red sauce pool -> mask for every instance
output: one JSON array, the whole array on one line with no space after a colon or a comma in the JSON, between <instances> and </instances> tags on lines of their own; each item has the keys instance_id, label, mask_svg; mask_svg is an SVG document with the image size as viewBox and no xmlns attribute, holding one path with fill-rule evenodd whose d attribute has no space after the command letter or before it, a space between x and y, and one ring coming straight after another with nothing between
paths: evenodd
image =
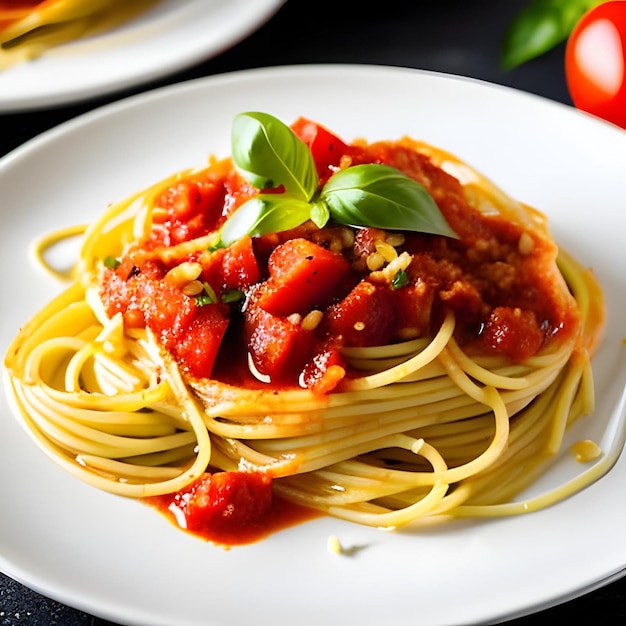
<instances>
[{"instance_id":1,"label":"red sauce pool","mask_svg":"<svg viewBox=\"0 0 626 626\"><path fill-rule=\"evenodd\" d=\"M194 536L225 548L256 543L281 530L321 517L322 512L292 503L273 493L270 479L260 473L230 472L221 472L214 474L205 474L189 487L176 493L147 497L141 501L158 511L176 527Z\"/></svg>"}]
</instances>

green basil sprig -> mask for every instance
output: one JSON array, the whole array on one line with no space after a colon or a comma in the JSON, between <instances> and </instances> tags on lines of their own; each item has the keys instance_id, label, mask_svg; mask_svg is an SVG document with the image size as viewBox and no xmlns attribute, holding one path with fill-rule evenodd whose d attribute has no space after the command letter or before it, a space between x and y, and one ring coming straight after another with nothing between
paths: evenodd
<instances>
[{"instance_id":1,"label":"green basil sprig","mask_svg":"<svg viewBox=\"0 0 626 626\"><path fill-rule=\"evenodd\" d=\"M520 11L510 24L504 36L501 51L501 65L506 70L512 69L547 52L567 39L579 19L590 9L606 0L532 0L529 5Z\"/></svg>"},{"instance_id":2,"label":"green basil sprig","mask_svg":"<svg viewBox=\"0 0 626 626\"><path fill-rule=\"evenodd\" d=\"M433 198L421 184L392 167L378 164L357 165L339 171L330 178L321 192L321 198L329 208L330 214L335 221L352 226L367 226L385 229L400 229L425 233L455 236L440 211Z\"/></svg>"},{"instance_id":3,"label":"green basil sprig","mask_svg":"<svg viewBox=\"0 0 626 626\"><path fill-rule=\"evenodd\" d=\"M284 194L259 194L241 205L229 218L222 227L220 232L222 244L227 245L246 236L257 237L265 234L279 232L295 228L310 219L311 207L309 202Z\"/></svg>"},{"instance_id":4,"label":"green basil sprig","mask_svg":"<svg viewBox=\"0 0 626 626\"><path fill-rule=\"evenodd\" d=\"M232 157L244 178L251 184L260 189L274 188L283 185L287 194L307 200L311 199L317 188L318 178L311 152L306 144L300 140L290 128L276 118L268 114L251 112L237 115L234 119L231 131Z\"/></svg>"},{"instance_id":5,"label":"green basil sprig","mask_svg":"<svg viewBox=\"0 0 626 626\"><path fill-rule=\"evenodd\" d=\"M331 219L337 223L357 227L373 227L396 230L406 230L453 237L457 236L446 221L432 197L423 186L394 168L378 164L366 164L349 167L334 173L319 191L319 178L311 152L306 144L286 125L267 113L249 112L236 115L232 129L232 158L245 181L260 189L261 193L241 205L227 220L220 231L220 245L227 246L245 236L257 236L292 229L311 219L320 229ZM268 189L278 189L269 194Z\"/></svg>"}]
</instances>

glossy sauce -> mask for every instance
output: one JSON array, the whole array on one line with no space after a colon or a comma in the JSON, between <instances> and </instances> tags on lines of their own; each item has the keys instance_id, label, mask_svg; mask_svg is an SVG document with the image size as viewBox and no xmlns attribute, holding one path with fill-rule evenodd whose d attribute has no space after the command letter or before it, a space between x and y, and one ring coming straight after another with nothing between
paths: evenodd
<instances>
[{"instance_id":1,"label":"glossy sauce","mask_svg":"<svg viewBox=\"0 0 626 626\"><path fill-rule=\"evenodd\" d=\"M229 160L213 161L208 169L179 181L156 200L152 231L147 239L131 246L115 268L103 270L101 295L109 317L121 311L128 327L150 327L189 379L210 378L237 386L279 389L303 386L323 395L341 387L341 380L360 374L350 371L342 355L343 347L380 345L433 334L449 308L455 312L457 341L470 354L501 355L515 362L529 358L550 342L565 340L578 330L579 313L554 267L553 243L494 213L486 215L470 206L459 181L439 168L405 141L348 146L326 131L320 133L306 125L295 126L310 140L322 183L340 163L386 163L425 185L459 239L415 233L389 233L373 228L351 229L331 224L320 230L308 223L292 230L256 238L244 237L229 247L211 251L207 243L187 245L217 230L239 205L257 192L240 178ZM320 515L276 498L267 479L256 474L221 472L205 476L185 491L145 500L178 526L213 543L228 546L255 542L278 530ZM399 288L384 273L369 266L378 249L411 256ZM191 264L197 271L182 282L172 277L181 264Z\"/></svg>"},{"instance_id":2,"label":"glossy sauce","mask_svg":"<svg viewBox=\"0 0 626 626\"><path fill-rule=\"evenodd\" d=\"M274 533L304 522L318 518L323 514L318 511L291 503L273 494L270 480L257 473L221 472L213 475L206 474L188 488L177 493L144 498L144 503L156 509L177 527L201 539L226 548L258 542Z\"/></svg>"},{"instance_id":3,"label":"glossy sauce","mask_svg":"<svg viewBox=\"0 0 626 626\"><path fill-rule=\"evenodd\" d=\"M247 236L229 247L216 250L185 248L186 243L216 231L235 208L256 192L239 177L228 160L213 164L208 170L180 181L157 198L152 234L127 252L117 269L104 272L102 294L109 316L122 311L127 327L148 325L191 378L207 377L230 382L248 369L248 356L262 380L281 387L304 385L323 394L333 390L342 380L329 374L331 367L346 368L341 356L341 347L382 345L434 333L449 308L456 314L456 340L470 353L503 355L518 363L534 355L550 341L566 339L578 327L578 313L571 298L563 298L563 284L556 284L552 243L525 231L524 227L496 214L484 215L469 205L459 181L431 163L427 157L403 142L381 142L369 145L345 146L335 159L348 159L353 164L379 162L392 165L422 183L430 192L459 239L405 232L393 252L411 254L405 285L396 289L366 265L389 233L371 227L352 231L349 243L335 245L348 229L330 225L320 230L307 224L292 230L251 239ZM193 263L201 269L197 282L208 286L216 301L202 307L177 284L169 280L169 271L182 263ZM321 323L311 329L302 321L310 311L321 312ZM256 384L247 374L237 384ZM224 298L236 292L240 297L225 304ZM240 365L230 363L236 354ZM224 349L229 359L219 359Z\"/></svg>"},{"instance_id":4,"label":"glossy sauce","mask_svg":"<svg viewBox=\"0 0 626 626\"><path fill-rule=\"evenodd\" d=\"M0 0L0 31L26 16L40 5L44 5L51 0Z\"/></svg>"}]
</instances>

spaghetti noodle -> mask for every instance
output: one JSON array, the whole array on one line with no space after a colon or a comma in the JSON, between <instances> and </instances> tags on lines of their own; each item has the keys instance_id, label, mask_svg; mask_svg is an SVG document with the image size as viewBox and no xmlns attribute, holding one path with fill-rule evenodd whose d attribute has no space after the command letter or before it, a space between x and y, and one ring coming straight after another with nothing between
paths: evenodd
<instances>
[{"instance_id":1,"label":"spaghetti noodle","mask_svg":"<svg viewBox=\"0 0 626 626\"><path fill-rule=\"evenodd\" d=\"M565 430L595 405L590 359L601 338L604 320L603 296L593 274L553 243L543 214L513 200L464 162L437 148L412 139L346 144L317 124L301 119L291 127L313 153L321 187L333 174L359 164L383 163L425 186L455 236L340 224L332 220L320 227L310 220L284 230L243 237L226 246L216 245L227 220L260 193L226 160L211 159L206 168L179 173L108 208L86 229L71 285L23 327L5 355L12 391L25 424L41 448L67 471L100 489L137 498L180 492L211 472L264 473L280 497L356 523L388 528L450 516L514 514L551 504L583 486L584 480L523 504L507 504L545 469L545 462L560 450ZM310 261L318 252L316 271L326 272L322 286L310 275L305 289L295 290L299 259ZM55 238L47 235L35 249L40 263Z\"/></svg>"},{"instance_id":2,"label":"spaghetti noodle","mask_svg":"<svg viewBox=\"0 0 626 626\"><path fill-rule=\"evenodd\" d=\"M136 0L129 2L122 0L16 0L9 1L0 1L0 69L37 58L50 49L85 36L108 30L120 24L154 4L157 0Z\"/></svg>"}]
</instances>

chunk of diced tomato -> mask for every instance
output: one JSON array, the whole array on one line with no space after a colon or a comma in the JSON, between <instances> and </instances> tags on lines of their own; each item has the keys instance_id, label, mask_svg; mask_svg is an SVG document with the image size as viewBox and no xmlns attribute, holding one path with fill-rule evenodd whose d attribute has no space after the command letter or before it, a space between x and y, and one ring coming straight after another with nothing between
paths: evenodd
<instances>
[{"instance_id":1,"label":"chunk of diced tomato","mask_svg":"<svg viewBox=\"0 0 626 626\"><path fill-rule=\"evenodd\" d=\"M259 472L217 472L212 474L206 473L188 487L175 495L173 504L184 516L187 530L194 532L238 532L260 522L263 516L270 510L272 503L271 477Z\"/></svg>"},{"instance_id":2,"label":"chunk of diced tomato","mask_svg":"<svg viewBox=\"0 0 626 626\"><path fill-rule=\"evenodd\" d=\"M481 337L483 344L490 349L505 354L514 360L521 362L533 356L541 348L543 341L543 332L533 312L512 307L496 307L490 314Z\"/></svg>"},{"instance_id":3,"label":"chunk of diced tomato","mask_svg":"<svg viewBox=\"0 0 626 626\"><path fill-rule=\"evenodd\" d=\"M435 296L435 289L424 281L406 286L391 292L397 321L397 330L410 330L414 335L420 336L429 334Z\"/></svg>"},{"instance_id":4,"label":"chunk of diced tomato","mask_svg":"<svg viewBox=\"0 0 626 626\"><path fill-rule=\"evenodd\" d=\"M325 321L332 333L343 336L346 346L373 346L386 344L394 336L396 321L396 315L392 299L388 288L384 286L378 286L366 281L360 281L342 301L329 307Z\"/></svg>"},{"instance_id":5,"label":"chunk of diced tomato","mask_svg":"<svg viewBox=\"0 0 626 626\"><path fill-rule=\"evenodd\" d=\"M218 351L229 324L229 307L221 303L214 303L198 306L194 298L184 294L178 287L162 279L163 271L158 272L153 263L147 263L141 269L137 268L127 279L120 277L119 273L108 270L103 276L102 294L109 316L122 312L127 327L139 327L146 326L151 329L165 349L194 377L210 377Z\"/></svg>"},{"instance_id":6,"label":"chunk of diced tomato","mask_svg":"<svg viewBox=\"0 0 626 626\"><path fill-rule=\"evenodd\" d=\"M196 378L211 377L217 355L229 323L229 319L226 313L227 308L219 304L206 304L202 306L196 306L195 315L187 327L176 337L177 342L169 348L189 373Z\"/></svg>"},{"instance_id":7,"label":"chunk of diced tomato","mask_svg":"<svg viewBox=\"0 0 626 626\"><path fill-rule=\"evenodd\" d=\"M227 248L220 248L201 257L202 269L201 280L208 282L219 297L223 290L238 289L242 290L259 281L260 277L260 268L255 255L251 238L244 237Z\"/></svg>"},{"instance_id":8,"label":"chunk of diced tomato","mask_svg":"<svg viewBox=\"0 0 626 626\"><path fill-rule=\"evenodd\" d=\"M306 365L302 373L302 384L306 387L320 394L327 394L334 390L340 382L345 376L345 361L341 354L341 341L336 337L331 337L324 343L316 347L314 356Z\"/></svg>"},{"instance_id":9,"label":"chunk of diced tomato","mask_svg":"<svg viewBox=\"0 0 626 626\"><path fill-rule=\"evenodd\" d=\"M299 238L290 240L276 248L269 258L268 267L270 276L260 297L258 303L263 309L274 315L285 316L294 313L305 314L316 307L325 307L337 297L337 291L350 271L350 264L341 254L332 252L308 240Z\"/></svg>"},{"instance_id":10,"label":"chunk of diced tomato","mask_svg":"<svg viewBox=\"0 0 626 626\"><path fill-rule=\"evenodd\" d=\"M259 281L260 277L260 270L254 252L252 239L247 236L236 241L225 250L222 263L224 287L228 289L238 289L247 287Z\"/></svg>"},{"instance_id":11,"label":"chunk of diced tomato","mask_svg":"<svg viewBox=\"0 0 626 626\"><path fill-rule=\"evenodd\" d=\"M338 166L342 156L347 152L348 146L338 137L322 126L305 118L301 117L294 122L291 127L295 134L306 143L311 151L320 179L325 180L333 171L329 169L334 166Z\"/></svg>"},{"instance_id":12,"label":"chunk of diced tomato","mask_svg":"<svg viewBox=\"0 0 626 626\"><path fill-rule=\"evenodd\" d=\"M248 350L254 365L260 374L267 376L274 382L296 382L297 377L311 354L313 342L313 332L303 329L302 324L288 318L274 315L259 307L254 301L250 301L245 312L245 321Z\"/></svg>"},{"instance_id":13,"label":"chunk of diced tomato","mask_svg":"<svg viewBox=\"0 0 626 626\"><path fill-rule=\"evenodd\" d=\"M165 241L165 245L171 245L192 239L206 234L216 229L222 215L225 193L224 185L212 181L190 177L180 181L163 192L155 201L155 205L166 210L165 216L155 212L154 221L162 223L162 228L155 231L154 236L166 230L169 234L169 240Z\"/></svg>"}]
</instances>

